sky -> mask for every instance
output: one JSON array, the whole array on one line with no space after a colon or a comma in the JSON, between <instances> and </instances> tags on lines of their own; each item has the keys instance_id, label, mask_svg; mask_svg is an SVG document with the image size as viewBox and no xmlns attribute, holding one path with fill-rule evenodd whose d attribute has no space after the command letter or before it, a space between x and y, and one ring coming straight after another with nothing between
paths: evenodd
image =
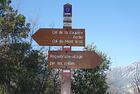
<instances>
[{"instance_id":1,"label":"sky","mask_svg":"<svg viewBox=\"0 0 140 94\"><path fill-rule=\"evenodd\" d=\"M18 9L19 13L25 15L27 23L28 22L35 22L37 25L37 29L42 28L62 28L63 26L63 5L67 3L73 4L72 5L72 27L75 28L85 28L86 36L86 45L89 44L94 43L97 47L98 50L103 52L108 55L107 56L111 58L111 62L112 62L111 66L113 67L126 66L137 61L140 61L140 0L13 0L12 5L15 9Z\"/></svg>"}]
</instances>

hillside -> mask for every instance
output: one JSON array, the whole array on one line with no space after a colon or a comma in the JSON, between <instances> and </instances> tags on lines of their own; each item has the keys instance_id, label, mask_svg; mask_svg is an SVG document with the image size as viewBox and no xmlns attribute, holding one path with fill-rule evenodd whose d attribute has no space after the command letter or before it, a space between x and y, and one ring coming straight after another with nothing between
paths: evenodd
<instances>
[{"instance_id":1,"label":"hillside","mask_svg":"<svg viewBox=\"0 0 140 94\"><path fill-rule=\"evenodd\" d=\"M138 93L138 89L140 85L140 62L135 62L135 63L128 65L130 66L120 67L114 68L110 71L108 72L107 77L107 82L109 85L109 89L107 90L111 93L110 94L140 94L140 92Z\"/></svg>"}]
</instances>

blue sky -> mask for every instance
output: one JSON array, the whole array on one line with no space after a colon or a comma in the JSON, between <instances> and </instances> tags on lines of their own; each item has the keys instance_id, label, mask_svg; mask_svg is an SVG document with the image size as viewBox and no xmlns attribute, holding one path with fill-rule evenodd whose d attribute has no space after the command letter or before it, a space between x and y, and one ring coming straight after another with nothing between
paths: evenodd
<instances>
[{"instance_id":1,"label":"blue sky","mask_svg":"<svg viewBox=\"0 0 140 94\"><path fill-rule=\"evenodd\" d=\"M86 30L86 44L90 44L94 42L97 47L98 50L102 51L108 55L111 59L112 63L112 67L129 65L130 64L136 61L140 61L140 0L13 0L12 4L14 8L19 10L19 12L26 16L27 20L28 21L35 20L38 28L45 27L52 27L59 28L63 27L63 5L66 3L71 3L73 6L72 28L85 28Z\"/></svg>"}]
</instances>

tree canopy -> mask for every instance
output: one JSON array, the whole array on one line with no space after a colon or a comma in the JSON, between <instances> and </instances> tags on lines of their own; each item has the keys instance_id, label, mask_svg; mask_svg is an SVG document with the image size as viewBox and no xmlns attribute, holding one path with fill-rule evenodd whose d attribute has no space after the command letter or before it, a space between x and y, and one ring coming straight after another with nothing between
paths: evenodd
<instances>
[{"instance_id":1,"label":"tree canopy","mask_svg":"<svg viewBox=\"0 0 140 94\"><path fill-rule=\"evenodd\" d=\"M31 44L29 41L27 41L30 30L30 23L26 23L26 17L18 12L18 10L14 10L10 5L11 1L9 0L1 0L0 3L0 90L1 90L7 94L38 94L42 93L43 94L46 83L45 85L48 76L47 76L49 72L47 68L47 63L46 56L40 51L32 49Z\"/></svg>"},{"instance_id":2,"label":"tree canopy","mask_svg":"<svg viewBox=\"0 0 140 94\"><path fill-rule=\"evenodd\" d=\"M106 73L108 69L109 71L110 60L107 56L108 55L106 55L102 53L97 51L95 46L91 45L89 45L83 50L93 51L97 53L101 56L103 60L100 65L99 65L94 69L78 69L74 70L74 72L72 82L72 89L74 94L106 94L108 86L106 82Z\"/></svg>"}]
</instances>

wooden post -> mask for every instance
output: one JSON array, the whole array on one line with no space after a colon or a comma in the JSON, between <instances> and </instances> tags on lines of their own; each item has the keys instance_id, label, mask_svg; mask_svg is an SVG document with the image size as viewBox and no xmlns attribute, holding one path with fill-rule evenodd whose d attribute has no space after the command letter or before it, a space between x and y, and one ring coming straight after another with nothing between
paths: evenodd
<instances>
[{"instance_id":1,"label":"wooden post","mask_svg":"<svg viewBox=\"0 0 140 94\"><path fill-rule=\"evenodd\" d=\"M62 72L61 85L61 94L71 94L71 71L69 69L65 69L64 71L64 68Z\"/></svg>"},{"instance_id":2,"label":"wooden post","mask_svg":"<svg viewBox=\"0 0 140 94\"><path fill-rule=\"evenodd\" d=\"M61 94L71 94L71 70L69 69L67 69L67 65L65 69L62 69L62 73L61 84ZM71 16L72 18L72 5L70 4L66 4L64 5L64 9L63 13L64 11L63 15L64 17L63 24L63 28L71 29L72 27L71 22L72 24ZM67 48L63 47L63 51L67 51L65 52L71 51L71 46Z\"/></svg>"}]
</instances>

